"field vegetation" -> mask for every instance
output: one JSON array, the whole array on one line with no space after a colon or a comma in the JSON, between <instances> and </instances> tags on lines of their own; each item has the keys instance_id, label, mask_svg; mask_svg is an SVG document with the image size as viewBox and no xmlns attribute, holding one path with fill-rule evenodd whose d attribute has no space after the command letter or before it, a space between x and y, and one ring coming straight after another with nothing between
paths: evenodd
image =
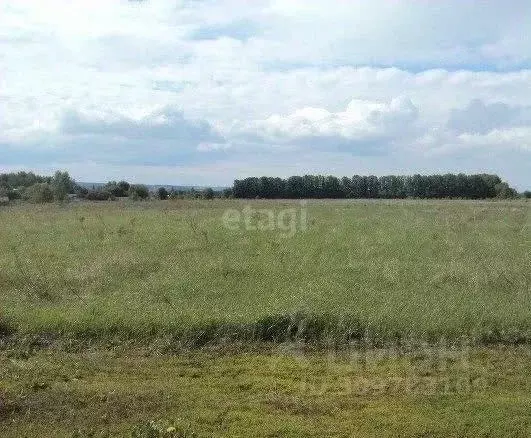
<instances>
[{"instance_id":1,"label":"field vegetation","mask_svg":"<svg viewBox=\"0 0 531 438\"><path fill-rule=\"evenodd\" d=\"M35 437L130 437L134 438L179 437L316 437L397 438L402 437L459 438L467 437L524 438L531 436L531 351L521 346L470 350L452 350L434 356L427 348L393 355L381 349L366 357L353 352L339 352L335 355L279 349L273 351L221 352L198 351L177 355L146 355L145 351L129 351L125 354L107 350L85 350L81 353L47 350L39 351L27 358L0 352L0 387L3 392L3 413L0 417L0 435L4 438Z\"/></svg>"},{"instance_id":2,"label":"field vegetation","mask_svg":"<svg viewBox=\"0 0 531 438\"><path fill-rule=\"evenodd\" d=\"M0 209L0 437L352 437L528 437L531 433L531 279L530 204L523 199L506 201L380 200L209 200L82 202L33 205L15 203Z\"/></svg>"},{"instance_id":3,"label":"field vegetation","mask_svg":"<svg viewBox=\"0 0 531 438\"><path fill-rule=\"evenodd\" d=\"M0 277L1 330L15 337L33 335L51 339L132 339L146 341L163 338L173 347L237 341L305 341L339 344L364 341L377 344L415 340L456 339L465 335L475 343L527 343L531 338L530 247L529 204L524 201L500 202L430 201L315 201L303 206L294 201L257 201L215 200L32 206L18 206L0 210ZM223 220L227 208L237 211L250 211L249 225L243 220L228 227ZM283 224L262 228L264 210L277 217L287 210L296 216L286 216ZM303 215L308 224L299 224Z\"/></svg>"}]
</instances>

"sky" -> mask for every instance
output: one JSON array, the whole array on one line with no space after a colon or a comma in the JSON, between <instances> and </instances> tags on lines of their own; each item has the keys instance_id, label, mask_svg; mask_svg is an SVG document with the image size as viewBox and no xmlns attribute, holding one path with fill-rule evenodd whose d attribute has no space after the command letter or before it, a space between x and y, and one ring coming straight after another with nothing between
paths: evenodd
<instances>
[{"instance_id":1,"label":"sky","mask_svg":"<svg viewBox=\"0 0 531 438\"><path fill-rule=\"evenodd\" d=\"M339 176L461 172L470 173L496 173L520 190L531 188L531 2L524 0L501 1L439 0L179 0L1 0L0 5L0 172L26 170L48 174L58 169L68 170L76 180L96 182L119 179L153 184L230 185L234 179L250 176L287 176L319 173Z\"/></svg>"}]
</instances>

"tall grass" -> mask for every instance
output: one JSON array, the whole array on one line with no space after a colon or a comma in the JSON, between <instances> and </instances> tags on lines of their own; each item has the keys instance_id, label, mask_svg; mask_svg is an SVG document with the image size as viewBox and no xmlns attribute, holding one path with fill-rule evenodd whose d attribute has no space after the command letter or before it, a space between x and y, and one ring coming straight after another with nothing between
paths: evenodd
<instances>
[{"instance_id":1,"label":"tall grass","mask_svg":"<svg viewBox=\"0 0 531 438\"><path fill-rule=\"evenodd\" d=\"M277 212L299 205L289 201L240 201L216 200L33 206L20 206L0 210L0 336L100 340L129 338L141 342L164 338L172 345L200 346L211 343L250 341L284 342L293 341L341 344L352 342L382 343L415 340L457 339L466 336L478 343L529 343L531 339L531 254L529 202L423 201L315 201L307 204L308 228L288 238L277 230L264 231L226 228L221 219L226 208L241 209L246 205Z\"/></svg>"}]
</instances>

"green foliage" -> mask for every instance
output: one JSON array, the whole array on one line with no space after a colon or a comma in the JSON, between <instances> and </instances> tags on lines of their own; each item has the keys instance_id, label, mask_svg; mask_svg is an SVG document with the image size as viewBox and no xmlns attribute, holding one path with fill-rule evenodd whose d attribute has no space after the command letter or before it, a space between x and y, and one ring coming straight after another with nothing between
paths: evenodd
<instances>
[{"instance_id":1,"label":"green foliage","mask_svg":"<svg viewBox=\"0 0 531 438\"><path fill-rule=\"evenodd\" d=\"M231 188L226 188L222 190L222 198L227 199L229 199L233 197L233 193Z\"/></svg>"},{"instance_id":2,"label":"green foliage","mask_svg":"<svg viewBox=\"0 0 531 438\"><path fill-rule=\"evenodd\" d=\"M66 172L57 171L51 181L51 186L53 190L54 198L57 201L64 201L69 193L73 193L74 191L75 182L71 179L70 175Z\"/></svg>"},{"instance_id":3,"label":"green foliage","mask_svg":"<svg viewBox=\"0 0 531 438\"><path fill-rule=\"evenodd\" d=\"M11 201L13 200L22 199L22 193L20 190L12 189L7 191L7 196Z\"/></svg>"},{"instance_id":4,"label":"green foliage","mask_svg":"<svg viewBox=\"0 0 531 438\"><path fill-rule=\"evenodd\" d=\"M0 186L0 199L5 199L9 200L8 193L8 189Z\"/></svg>"},{"instance_id":5,"label":"green foliage","mask_svg":"<svg viewBox=\"0 0 531 438\"><path fill-rule=\"evenodd\" d=\"M52 186L48 183L37 183L33 185L26 188L23 195L24 199L32 203L46 203L54 201L54 192Z\"/></svg>"},{"instance_id":6,"label":"green foliage","mask_svg":"<svg viewBox=\"0 0 531 438\"><path fill-rule=\"evenodd\" d=\"M168 199L169 195L169 194L168 190L164 187L160 187L157 191L157 195L158 199L163 200L164 200Z\"/></svg>"},{"instance_id":7,"label":"green foliage","mask_svg":"<svg viewBox=\"0 0 531 438\"><path fill-rule=\"evenodd\" d=\"M129 191L129 196L131 196L133 200L138 200L147 199L149 196L149 189L144 185L131 185Z\"/></svg>"},{"instance_id":8,"label":"green foliage","mask_svg":"<svg viewBox=\"0 0 531 438\"><path fill-rule=\"evenodd\" d=\"M531 199L531 191L524 191L523 193L523 197L527 199Z\"/></svg>"},{"instance_id":9,"label":"green foliage","mask_svg":"<svg viewBox=\"0 0 531 438\"><path fill-rule=\"evenodd\" d=\"M110 181L101 189L110 194L114 197L125 197L129 196L130 187L131 187L129 183L125 181L115 182L117 181Z\"/></svg>"},{"instance_id":10,"label":"green foliage","mask_svg":"<svg viewBox=\"0 0 531 438\"><path fill-rule=\"evenodd\" d=\"M10 200L24 198L32 202L40 203L49 201L48 187L52 190L53 198L58 201L64 201L69 193L77 193L81 189L69 175L68 172L57 171L53 177L48 177L36 175L31 172L23 172L4 174L0 174L0 186L7 190L7 195ZM27 193L27 195L22 194Z\"/></svg>"},{"instance_id":11,"label":"green foliage","mask_svg":"<svg viewBox=\"0 0 531 438\"><path fill-rule=\"evenodd\" d=\"M114 200L114 195L110 192L106 190L99 189L93 189L95 190L90 190L88 191L83 195L85 199L92 201L101 201Z\"/></svg>"},{"instance_id":12,"label":"green foliage","mask_svg":"<svg viewBox=\"0 0 531 438\"><path fill-rule=\"evenodd\" d=\"M251 199L256 198L275 199L284 198L298 199L305 198L381 198L386 199L409 198L452 198L483 199L497 197L496 186L503 182L497 175L480 174L476 175L452 174L444 175L429 175L397 176L393 175L377 177L373 175L369 176L354 175L353 178L316 175L293 176L286 179L267 177L253 177L235 181L232 190L234 197ZM508 187L508 193L514 191Z\"/></svg>"},{"instance_id":13,"label":"green foliage","mask_svg":"<svg viewBox=\"0 0 531 438\"><path fill-rule=\"evenodd\" d=\"M504 183L499 183L495 185L495 194L497 198L506 199L515 198L518 194L516 190L510 187L509 186L508 184L503 182Z\"/></svg>"},{"instance_id":14,"label":"green foliage","mask_svg":"<svg viewBox=\"0 0 531 438\"><path fill-rule=\"evenodd\" d=\"M203 191L203 198L208 200L212 200L215 196L215 193L213 189L212 188L208 188Z\"/></svg>"},{"instance_id":15,"label":"green foliage","mask_svg":"<svg viewBox=\"0 0 531 438\"><path fill-rule=\"evenodd\" d=\"M19 188L25 188L33 185L37 183L50 183L52 178L36 175L32 172L26 172L22 171L17 173L12 173L0 174L0 186L12 189Z\"/></svg>"}]
</instances>

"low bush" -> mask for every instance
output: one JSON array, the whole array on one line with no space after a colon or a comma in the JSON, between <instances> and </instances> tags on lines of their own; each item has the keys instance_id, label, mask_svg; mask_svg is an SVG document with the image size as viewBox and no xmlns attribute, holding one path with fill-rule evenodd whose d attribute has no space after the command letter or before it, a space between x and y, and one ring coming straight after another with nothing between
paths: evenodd
<instances>
[{"instance_id":1,"label":"low bush","mask_svg":"<svg viewBox=\"0 0 531 438\"><path fill-rule=\"evenodd\" d=\"M93 201L102 201L113 200L114 196L110 193L104 190L90 190L84 195L85 199Z\"/></svg>"},{"instance_id":2,"label":"low bush","mask_svg":"<svg viewBox=\"0 0 531 438\"><path fill-rule=\"evenodd\" d=\"M149 189L144 185L131 185L129 191L129 196L131 196L133 200L143 199L147 199L149 196Z\"/></svg>"},{"instance_id":3,"label":"low bush","mask_svg":"<svg viewBox=\"0 0 531 438\"><path fill-rule=\"evenodd\" d=\"M23 195L24 199L30 202L35 203L46 203L54 201L54 192L51 185L47 183L36 183L25 190Z\"/></svg>"}]
</instances>

